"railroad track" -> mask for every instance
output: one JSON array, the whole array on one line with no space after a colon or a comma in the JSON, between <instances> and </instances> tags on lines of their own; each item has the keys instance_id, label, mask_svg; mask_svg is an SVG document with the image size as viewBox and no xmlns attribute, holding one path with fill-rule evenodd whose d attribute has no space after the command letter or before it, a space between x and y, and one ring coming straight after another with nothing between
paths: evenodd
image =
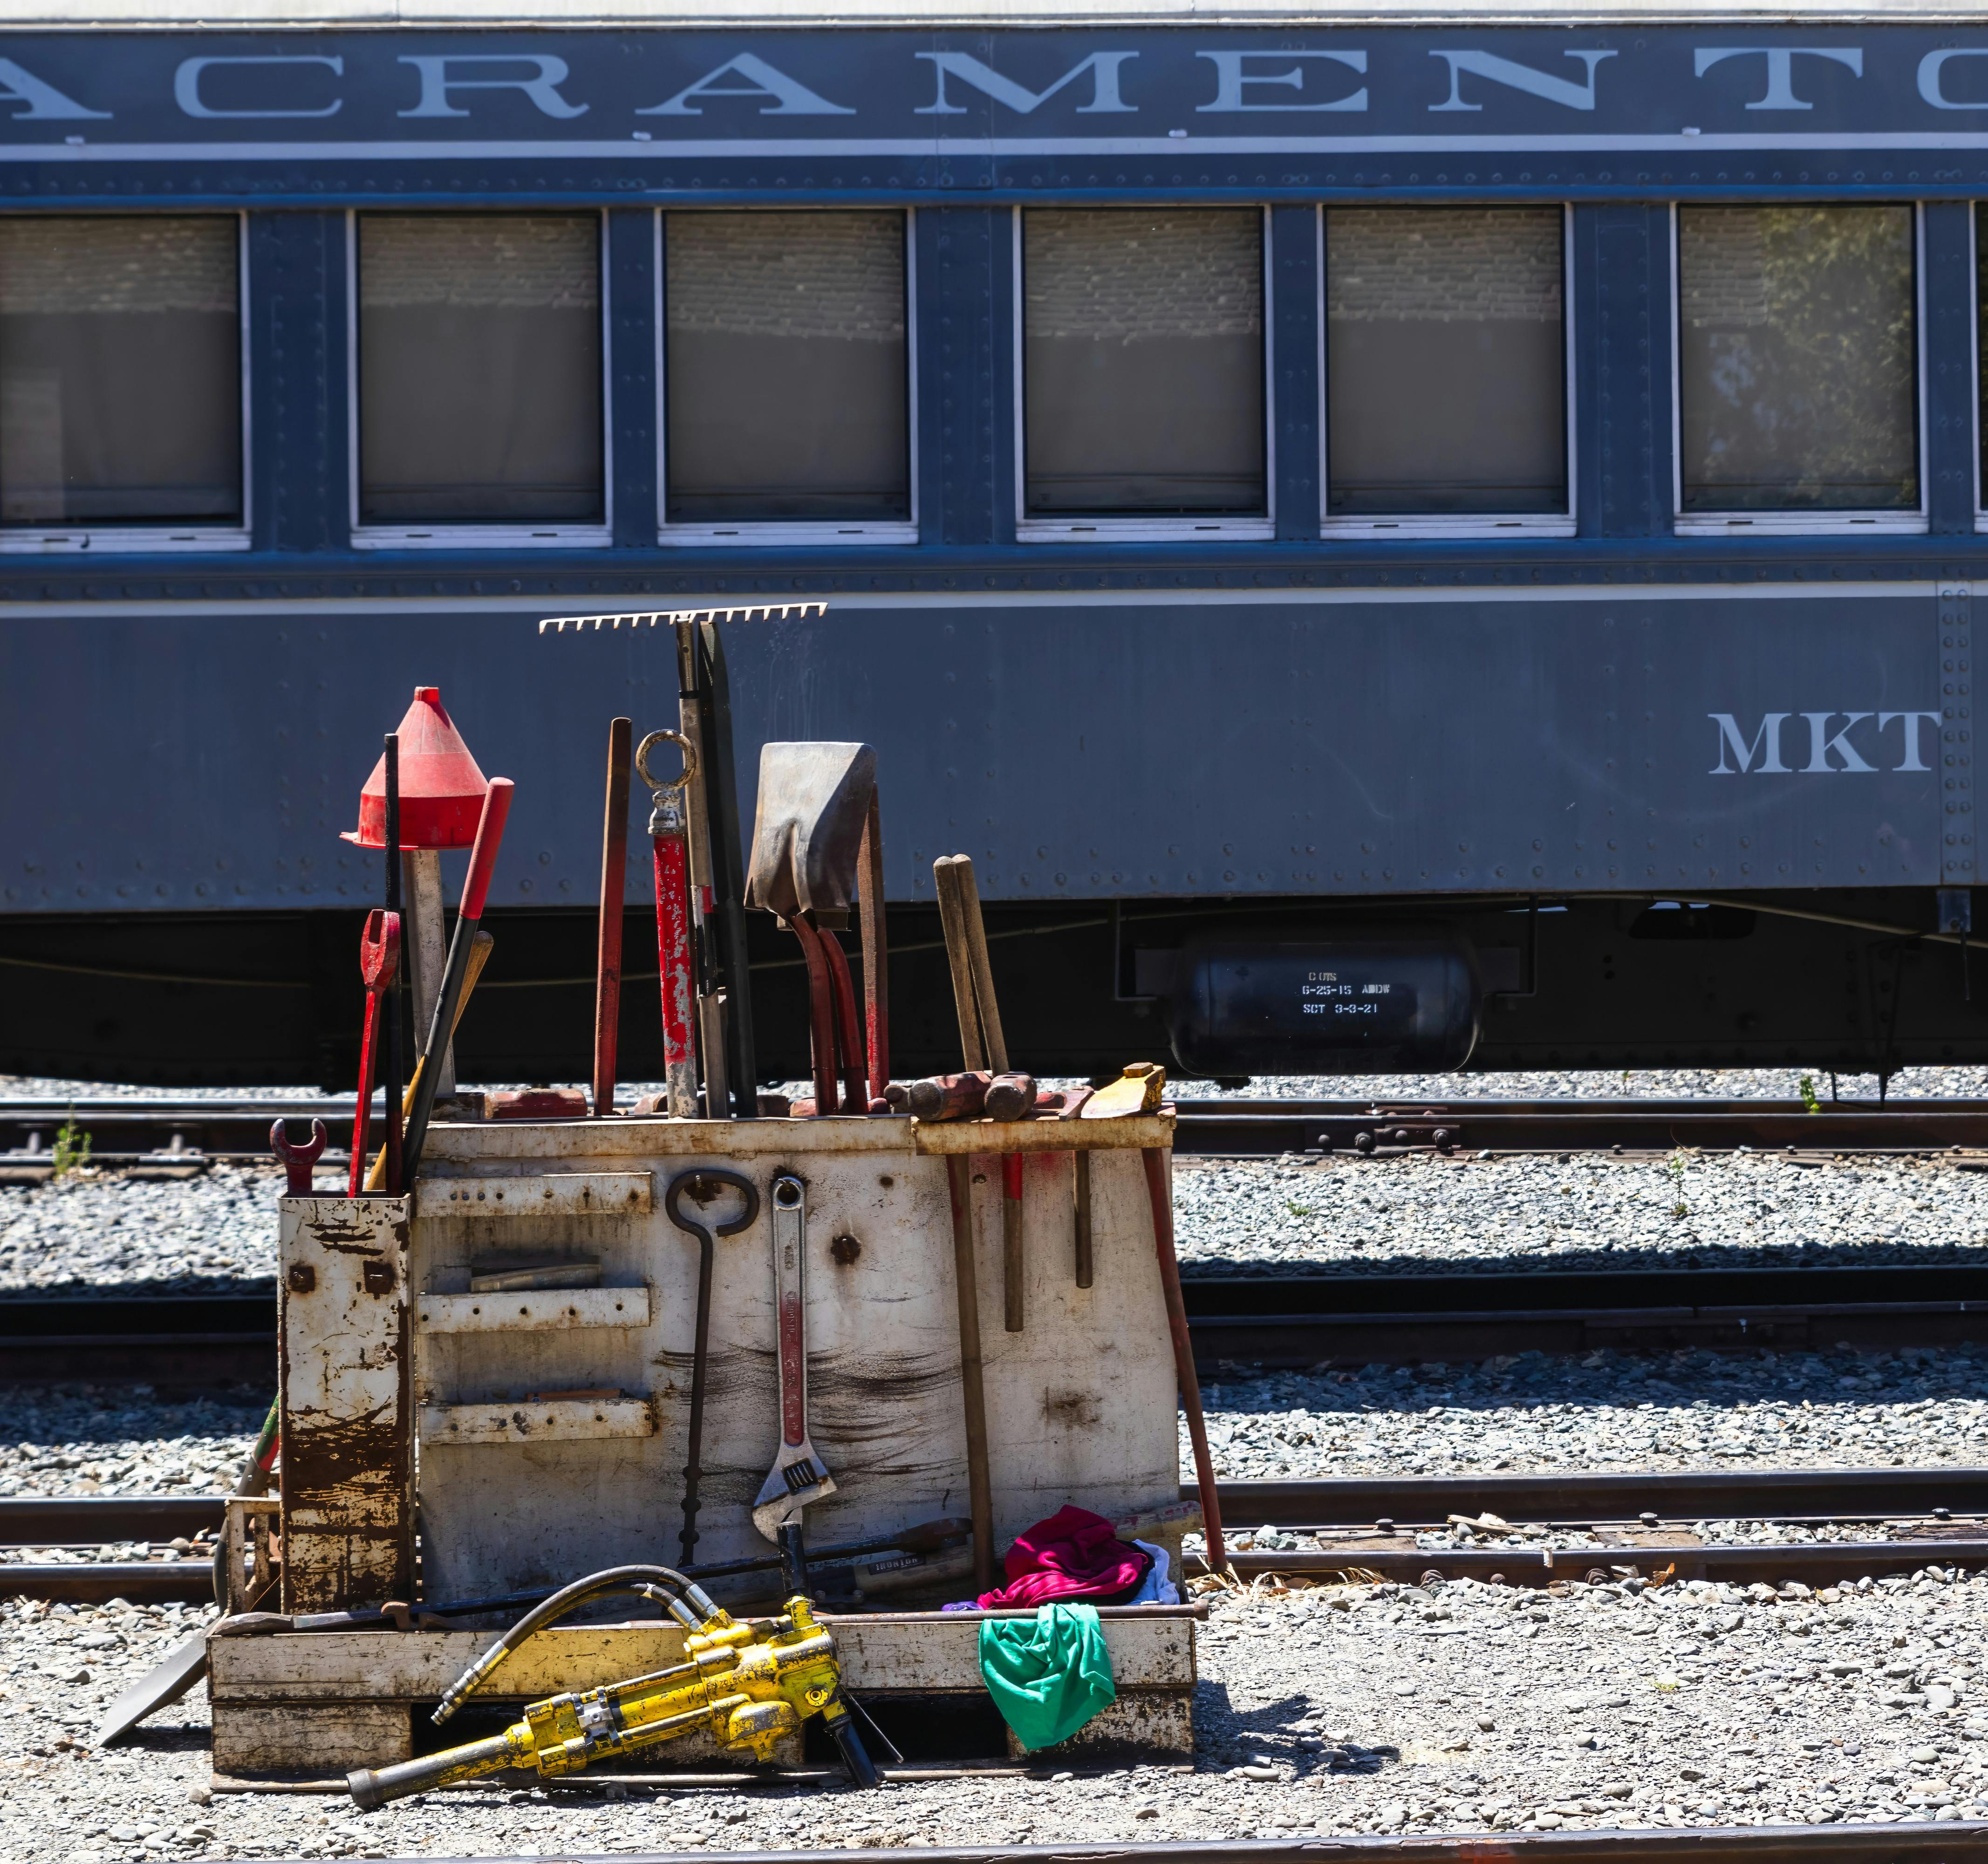
<instances>
[{"instance_id":1,"label":"railroad track","mask_svg":"<svg viewBox=\"0 0 1988 1864\"><path fill-rule=\"evenodd\" d=\"M1988 1264L1948 1264L1815 1268L1669 1269L1466 1274L1202 1275L1188 1277L1184 1287L1197 1362L1211 1375L1235 1366L1293 1368L1324 1365L1471 1361L1532 1351L1554 1354L1697 1347L1729 1351L1871 1349L1988 1341ZM29 1299L0 1301L0 1385L81 1382L209 1388L234 1383L269 1387L275 1379L276 1300L272 1294L206 1296Z\"/></svg>"},{"instance_id":2,"label":"railroad track","mask_svg":"<svg viewBox=\"0 0 1988 1864\"><path fill-rule=\"evenodd\" d=\"M1674 1577L1779 1585L1792 1579L1810 1585L1917 1570L1929 1564L1988 1566L1988 1467L1944 1469L1512 1474L1225 1482L1218 1492L1225 1521L1233 1538L1253 1541L1267 1526L1309 1543L1293 1548L1243 1547L1232 1555L1239 1575L1319 1576L1356 1571L1392 1579L1502 1576L1508 1583L1538 1585L1633 1567L1645 1577L1671 1568ZM211 1596L211 1538L221 1527L224 1504L218 1495L18 1497L0 1500L0 1547L93 1552L89 1561L0 1563L0 1596L204 1601ZM1796 1527L1865 1525L1883 1530L1852 1541L1725 1544L1696 1532L1695 1521L1755 1521ZM1417 1545L1418 1534L1449 1529L1455 1517L1499 1520L1539 1544L1432 1549ZM174 1558L106 1560L102 1550L137 1541L184 1551ZM1577 1531L1595 1544L1550 1551L1553 1540Z\"/></svg>"},{"instance_id":3,"label":"railroad track","mask_svg":"<svg viewBox=\"0 0 1988 1864\"><path fill-rule=\"evenodd\" d=\"M1244 1100L1178 1101L1178 1150L1184 1155L1234 1155L1351 1152L1381 1156L1594 1151L1664 1154L1679 1149L1778 1150L1811 1158L1854 1154L1977 1154L1988 1169L1988 1100L1822 1104L1812 1111L1803 1103L1742 1100L1489 1100L1459 1097L1440 1101ZM56 1135L66 1123L90 1138L93 1162L158 1175L188 1175L216 1160L266 1159L271 1121L324 1119L335 1138L353 1116L350 1101L331 1098L281 1101L245 1098L237 1101L174 1101L107 1098L64 1101L0 1101L0 1182L33 1182L51 1174ZM344 1155L327 1151L326 1169Z\"/></svg>"},{"instance_id":4,"label":"railroad track","mask_svg":"<svg viewBox=\"0 0 1988 1864\"><path fill-rule=\"evenodd\" d=\"M920 1853L935 1864L1485 1864L1486 1860L1537 1860L1538 1864L1975 1864L1988 1856L1988 1822L1957 1822L1895 1825L1825 1825L1625 1831L1457 1832L1404 1839L1377 1835L1172 1843L1124 1842L972 1848L931 1846ZM836 1847L829 1850L728 1851L726 1864L903 1864L900 1850ZM620 1853L627 1864L681 1864L682 1852ZM607 1776L573 1775L571 1785L585 1790L607 1784ZM426 1859L423 1864L494 1864L492 1860L465 1858ZM911 1778L918 1770L887 1768L887 1778ZM652 1776L616 1776L649 1784Z\"/></svg>"}]
</instances>

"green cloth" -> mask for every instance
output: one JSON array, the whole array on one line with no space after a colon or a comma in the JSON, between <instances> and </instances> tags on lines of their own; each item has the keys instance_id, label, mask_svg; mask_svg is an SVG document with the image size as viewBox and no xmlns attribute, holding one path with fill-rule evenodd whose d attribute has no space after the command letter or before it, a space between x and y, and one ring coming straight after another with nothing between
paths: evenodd
<instances>
[{"instance_id":1,"label":"green cloth","mask_svg":"<svg viewBox=\"0 0 1988 1864\"><path fill-rule=\"evenodd\" d=\"M1026 1749L1038 1750L1066 1740L1116 1699L1109 1657L1094 1606L1052 1602L1040 1605L1034 1618L989 1617L981 1622L978 1653L983 1678L999 1712Z\"/></svg>"}]
</instances>

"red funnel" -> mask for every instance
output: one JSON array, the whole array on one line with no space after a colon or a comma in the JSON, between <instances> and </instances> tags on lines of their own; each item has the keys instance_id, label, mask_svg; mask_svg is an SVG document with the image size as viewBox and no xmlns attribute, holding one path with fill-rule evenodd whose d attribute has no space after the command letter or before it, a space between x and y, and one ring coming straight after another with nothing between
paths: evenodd
<instances>
[{"instance_id":1,"label":"red funnel","mask_svg":"<svg viewBox=\"0 0 1988 1864\"><path fill-rule=\"evenodd\" d=\"M441 705L438 688L417 687L413 702L399 726L400 825L402 849L467 847L474 843L487 783L464 740ZM370 849L385 846L385 759L383 753L362 790L357 828L341 837Z\"/></svg>"}]
</instances>

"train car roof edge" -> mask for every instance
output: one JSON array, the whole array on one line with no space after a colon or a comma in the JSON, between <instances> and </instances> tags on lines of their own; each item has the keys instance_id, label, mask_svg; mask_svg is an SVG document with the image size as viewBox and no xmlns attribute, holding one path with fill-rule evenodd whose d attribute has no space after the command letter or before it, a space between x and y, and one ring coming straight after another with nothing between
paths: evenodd
<instances>
[{"instance_id":1,"label":"train car roof edge","mask_svg":"<svg viewBox=\"0 0 1988 1864\"><path fill-rule=\"evenodd\" d=\"M277 5L216 8L192 0L124 0L122 5L95 0L86 5L38 5L0 18L0 34L55 31L161 32L518 30L684 31L725 29L983 29L996 26L1097 30L1165 27L1361 29L1383 27L1594 28L1748 24L1787 27L1966 23L1983 19L1978 0L1922 0L1882 9L1865 0L1807 0L1799 6L1734 4L1732 0L1661 0L1648 5L1531 0L1521 9L1455 0L1440 5L1290 5L1283 0L1228 0L1212 7L1191 0L1151 0L1140 7L1084 8L1068 0L1018 0L964 7L951 0L922 5L902 0L858 0L830 9L816 0L705 1L664 17L632 5L624 10L592 4L563 7L554 0L521 11L515 0L495 0L481 8L472 0L400 0L384 8L374 0L325 0L307 8Z\"/></svg>"}]
</instances>

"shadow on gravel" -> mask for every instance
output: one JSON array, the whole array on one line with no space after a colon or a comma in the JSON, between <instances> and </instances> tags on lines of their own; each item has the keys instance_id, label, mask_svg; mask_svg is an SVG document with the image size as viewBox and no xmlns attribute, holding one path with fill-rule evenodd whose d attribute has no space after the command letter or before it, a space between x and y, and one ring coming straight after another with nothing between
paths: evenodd
<instances>
[{"instance_id":1,"label":"shadow on gravel","mask_svg":"<svg viewBox=\"0 0 1988 1864\"><path fill-rule=\"evenodd\" d=\"M1322 1731L1315 1725L1303 1725L1315 1710L1310 1698L1300 1692L1243 1712L1232 1708L1226 1683L1202 1681L1195 1690L1195 1713L1199 1747L1205 1757L1219 1763L1242 1765L1254 1759L1287 1762L1301 1768L1317 1767L1323 1757L1318 1747L1300 1746L1301 1740L1317 1737ZM1343 1735L1337 1727L1324 1731L1346 1757L1331 1764L1337 1774L1378 1773L1386 1762L1400 1760L1399 1748L1386 1744L1364 1744Z\"/></svg>"},{"instance_id":2,"label":"shadow on gravel","mask_svg":"<svg viewBox=\"0 0 1988 1864\"><path fill-rule=\"evenodd\" d=\"M109 1744L112 1748L169 1756L184 1753L208 1754L211 1744L211 1730L204 1723L198 1726L160 1725L149 1721Z\"/></svg>"},{"instance_id":3,"label":"shadow on gravel","mask_svg":"<svg viewBox=\"0 0 1988 1864\"><path fill-rule=\"evenodd\" d=\"M1277 1415L1299 1408L1317 1414L1407 1413L1435 1409L1481 1412L1545 1406L1718 1410L1742 1402L1898 1406L1927 1400L1977 1399L1981 1385L1980 1349L1906 1348L1893 1353L1713 1354L1699 1348L1648 1355L1601 1351L1580 1359L1534 1353L1476 1363L1426 1362L1411 1367L1375 1365L1324 1372L1271 1372L1232 1367L1202 1382L1202 1399L1207 1409L1232 1416Z\"/></svg>"}]
</instances>

